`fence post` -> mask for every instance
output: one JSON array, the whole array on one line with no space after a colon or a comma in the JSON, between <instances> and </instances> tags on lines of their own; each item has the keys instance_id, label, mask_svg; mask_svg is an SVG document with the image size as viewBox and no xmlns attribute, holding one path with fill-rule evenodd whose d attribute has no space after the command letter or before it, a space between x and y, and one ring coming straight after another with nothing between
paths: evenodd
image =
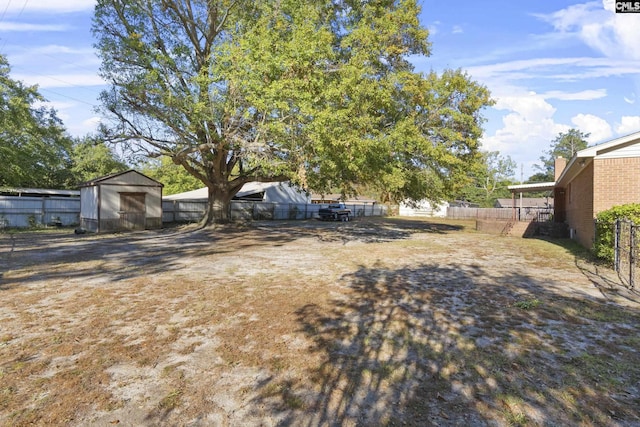
<instances>
[{"instance_id":1,"label":"fence post","mask_svg":"<svg viewBox=\"0 0 640 427\"><path fill-rule=\"evenodd\" d=\"M614 265L615 271L619 272L620 266L619 244L620 230L620 221L621 220L617 219L614 223Z\"/></svg>"},{"instance_id":2,"label":"fence post","mask_svg":"<svg viewBox=\"0 0 640 427\"><path fill-rule=\"evenodd\" d=\"M636 258L635 253L635 224L632 222L630 222L630 236L629 241L630 239L629 256L629 266L630 264L629 273L629 284L631 288L634 288L634 274Z\"/></svg>"},{"instance_id":3,"label":"fence post","mask_svg":"<svg viewBox=\"0 0 640 427\"><path fill-rule=\"evenodd\" d=\"M46 206L46 200L49 198L45 197L42 197L41 209L40 224L44 226L46 223L45 219L47 211Z\"/></svg>"}]
</instances>

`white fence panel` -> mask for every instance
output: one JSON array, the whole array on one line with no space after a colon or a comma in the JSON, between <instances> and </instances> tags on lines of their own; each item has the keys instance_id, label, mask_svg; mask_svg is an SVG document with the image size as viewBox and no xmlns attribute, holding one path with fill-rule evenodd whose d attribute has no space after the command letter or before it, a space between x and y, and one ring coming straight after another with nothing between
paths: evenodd
<instances>
[{"instance_id":1,"label":"white fence panel","mask_svg":"<svg viewBox=\"0 0 640 427\"><path fill-rule=\"evenodd\" d=\"M0 227L26 227L38 225L47 225L51 224L68 226L79 224L80 198L74 197L30 197L0 196Z\"/></svg>"},{"instance_id":2,"label":"white fence panel","mask_svg":"<svg viewBox=\"0 0 640 427\"><path fill-rule=\"evenodd\" d=\"M179 222L196 222L203 218L206 208L207 202L199 200L186 200L163 201L162 204L163 213L162 217L164 223Z\"/></svg>"},{"instance_id":3,"label":"white fence panel","mask_svg":"<svg viewBox=\"0 0 640 427\"><path fill-rule=\"evenodd\" d=\"M0 196L0 228L13 227L28 227L36 225L57 225L70 226L79 224L80 206L80 198L58 197L32 197ZM317 204L275 203L236 201L231 201L231 220L300 220L318 218L318 210L326 205ZM164 200L162 204L162 223L183 222L196 222L201 220L206 210L207 202L200 200ZM375 216L387 216L387 206L377 204L347 204L346 208L350 208L354 217Z\"/></svg>"}]
</instances>

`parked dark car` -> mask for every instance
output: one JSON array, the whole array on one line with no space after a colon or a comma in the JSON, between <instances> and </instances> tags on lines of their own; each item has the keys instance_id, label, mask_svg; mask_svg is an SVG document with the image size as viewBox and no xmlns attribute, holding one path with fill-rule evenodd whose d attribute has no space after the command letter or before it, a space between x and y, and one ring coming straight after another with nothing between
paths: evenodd
<instances>
[{"instance_id":1,"label":"parked dark car","mask_svg":"<svg viewBox=\"0 0 640 427\"><path fill-rule=\"evenodd\" d=\"M322 220L345 221L349 221L352 214L351 210L346 207L344 203L337 203L331 204L328 207L319 209L319 219Z\"/></svg>"}]
</instances>

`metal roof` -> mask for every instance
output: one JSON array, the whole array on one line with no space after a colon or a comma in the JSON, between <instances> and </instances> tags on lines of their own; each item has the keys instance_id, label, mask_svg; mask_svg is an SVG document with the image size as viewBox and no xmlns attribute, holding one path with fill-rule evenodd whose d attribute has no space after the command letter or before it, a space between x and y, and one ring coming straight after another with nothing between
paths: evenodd
<instances>
[{"instance_id":1,"label":"metal roof","mask_svg":"<svg viewBox=\"0 0 640 427\"><path fill-rule=\"evenodd\" d=\"M12 195L16 194L19 196L24 196L28 195L35 196L58 196L71 197L80 196L80 190L70 190L48 189L31 188L15 187L0 187L0 194L5 194Z\"/></svg>"},{"instance_id":2,"label":"metal roof","mask_svg":"<svg viewBox=\"0 0 640 427\"><path fill-rule=\"evenodd\" d=\"M152 181L157 186L163 187L165 185L160 182L143 174L142 173L132 169L125 171L116 173L104 176L95 178L86 182L79 184L79 187L87 187L97 185L97 184L120 176L132 173L136 174L143 177L148 180Z\"/></svg>"}]
</instances>

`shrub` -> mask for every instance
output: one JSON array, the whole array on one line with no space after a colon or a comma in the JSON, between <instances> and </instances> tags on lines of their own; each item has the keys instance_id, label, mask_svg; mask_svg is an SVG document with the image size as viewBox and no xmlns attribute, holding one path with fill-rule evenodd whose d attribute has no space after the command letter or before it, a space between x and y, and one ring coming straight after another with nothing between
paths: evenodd
<instances>
[{"instance_id":1,"label":"shrub","mask_svg":"<svg viewBox=\"0 0 640 427\"><path fill-rule=\"evenodd\" d=\"M600 212L596 217L596 235L593 249L594 253L597 257L613 263L614 259L615 231L615 221L619 219L627 219L632 221L637 224L640 224L640 203L633 203L613 207L608 210Z\"/></svg>"}]
</instances>

